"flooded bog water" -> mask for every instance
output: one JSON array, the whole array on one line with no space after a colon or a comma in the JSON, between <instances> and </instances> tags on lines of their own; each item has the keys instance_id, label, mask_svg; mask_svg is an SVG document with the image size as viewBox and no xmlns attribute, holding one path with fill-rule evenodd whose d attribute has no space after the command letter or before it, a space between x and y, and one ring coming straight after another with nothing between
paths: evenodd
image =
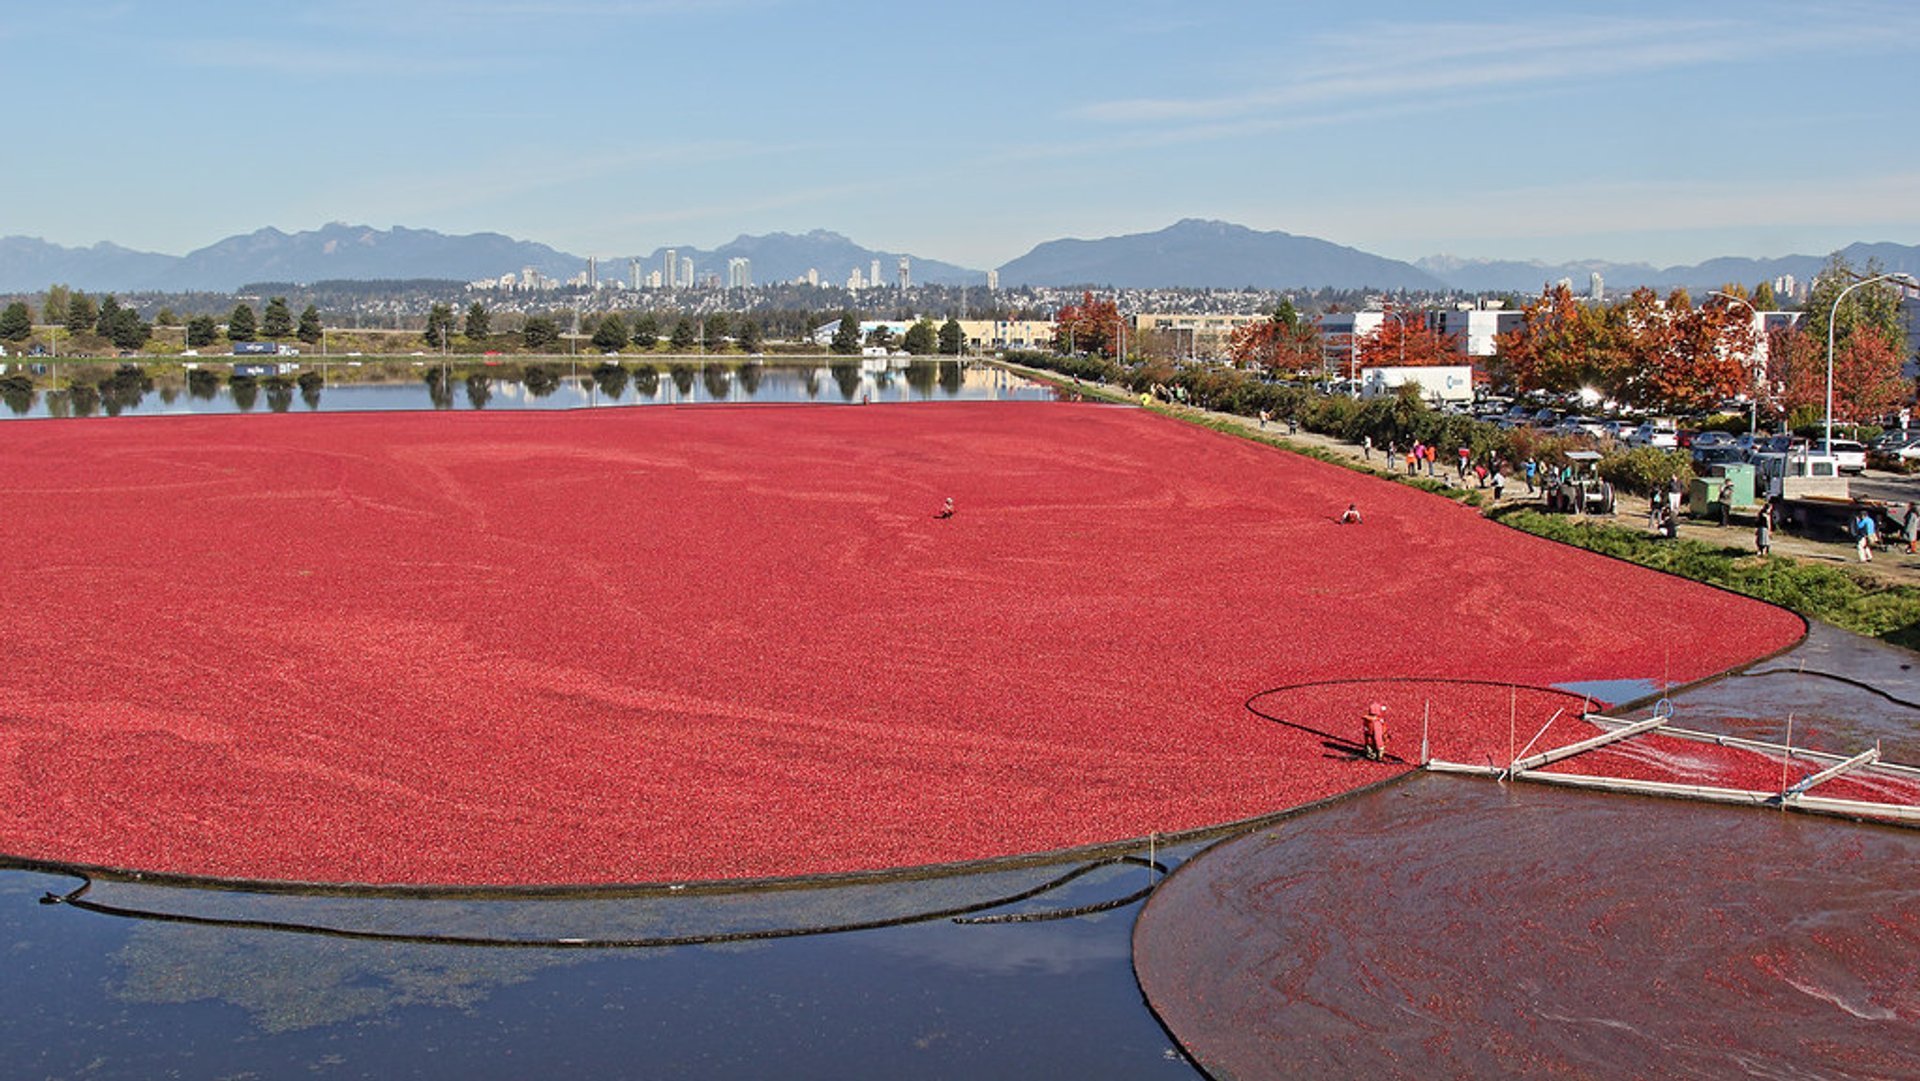
<instances>
[{"instance_id":1,"label":"flooded bog water","mask_svg":"<svg viewBox=\"0 0 1920 1081\"><path fill-rule=\"evenodd\" d=\"M1190 863L1155 893L1135 930L1135 968L1153 1007L1198 1063L1215 1076L1915 1077L1920 1065L1920 832L1733 808L1423 776L1227 844Z\"/></svg>"}]
</instances>

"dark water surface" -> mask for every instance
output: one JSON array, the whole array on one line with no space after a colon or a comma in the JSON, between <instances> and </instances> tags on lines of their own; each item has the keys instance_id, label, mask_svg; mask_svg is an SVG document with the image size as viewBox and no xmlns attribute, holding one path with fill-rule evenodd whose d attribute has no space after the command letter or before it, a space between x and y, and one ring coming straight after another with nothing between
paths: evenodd
<instances>
[{"instance_id":1,"label":"dark water surface","mask_svg":"<svg viewBox=\"0 0 1920 1081\"><path fill-rule=\"evenodd\" d=\"M944 919L872 931L727 945L637 950L507 949L362 941L304 934L124 920L35 901L46 891L70 891L73 878L0 871L0 942L5 944L8 977L0 987L0 1077L108 1078L305 1076L361 1078L688 1077L1181 1078L1194 1076L1145 1007L1129 972L1129 937L1136 906L1063 921L964 926ZM694 899L486 902L257 897L103 883L89 897L163 911L312 923L390 933L584 937L699 933L724 927L800 926L888 917L1005 895L1059 874L1056 867L933 882ZM1014 909L1028 912L1122 898L1150 881L1146 869L1114 866Z\"/></svg>"}]
</instances>

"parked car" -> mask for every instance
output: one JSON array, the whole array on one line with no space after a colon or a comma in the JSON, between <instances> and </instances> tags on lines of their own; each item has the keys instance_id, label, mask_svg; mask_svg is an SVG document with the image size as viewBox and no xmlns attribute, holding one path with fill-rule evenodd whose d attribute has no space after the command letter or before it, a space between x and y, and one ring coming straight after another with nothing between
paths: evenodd
<instances>
[{"instance_id":1,"label":"parked car","mask_svg":"<svg viewBox=\"0 0 1920 1081\"><path fill-rule=\"evenodd\" d=\"M1694 451L1717 447L1732 447L1735 443L1734 437L1730 433L1715 431L1704 431L1694 436L1690 445Z\"/></svg>"},{"instance_id":2,"label":"parked car","mask_svg":"<svg viewBox=\"0 0 1920 1081\"><path fill-rule=\"evenodd\" d=\"M1718 464L1737 464L1745 461L1745 455L1731 443L1702 446L1697 440L1689 452L1697 474L1705 475L1712 466Z\"/></svg>"},{"instance_id":3,"label":"parked car","mask_svg":"<svg viewBox=\"0 0 1920 1081\"><path fill-rule=\"evenodd\" d=\"M1840 473L1860 474L1867 466L1867 451L1864 445L1855 441L1834 439L1830 451L1825 440L1814 440L1809 445L1809 452L1814 455L1831 455L1835 460Z\"/></svg>"},{"instance_id":4,"label":"parked car","mask_svg":"<svg viewBox=\"0 0 1920 1081\"><path fill-rule=\"evenodd\" d=\"M1644 422L1629 441L1631 445L1671 449L1689 445L1693 440L1682 440L1681 433L1677 430L1672 421L1655 418Z\"/></svg>"}]
</instances>

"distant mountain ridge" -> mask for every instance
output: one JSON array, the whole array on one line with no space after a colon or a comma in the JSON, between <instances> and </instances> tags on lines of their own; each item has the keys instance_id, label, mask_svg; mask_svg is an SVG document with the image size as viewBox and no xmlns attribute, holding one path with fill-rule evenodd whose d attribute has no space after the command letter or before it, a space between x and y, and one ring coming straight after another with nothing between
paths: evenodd
<instances>
[{"instance_id":1,"label":"distant mountain ridge","mask_svg":"<svg viewBox=\"0 0 1920 1081\"><path fill-rule=\"evenodd\" d=\"M1802 283L1811 281L1827 263L1828 256L1794 255L1775 258L1720 257L1697 264L1659 268L1643 263L1622 264L1599 261L1556 263L1459 259L1446 256L1423 257L1414 264L1460 290L1471 292L1507 292L1534 293L1562 279L1571 279L1577 292L1585 292L1592 272L1599 272L1609 293L1645 286L1660 290L1683 288L1691 290L1715 289L1733 283L1749 286L1790 275ZM1884 270L1920 275L1920 247L1886 243L1853 243L1839 252L1856 270L1875 262Z\"/></svg>"},{"instance_id":2,"label":"distant mountain ridge","mask_svg":"<svg viewBox=\"0 0 1920 1081\"><path fill-rule=\"evenodd\" d=\"M1826 256L1794 255L1769 259L1722 257L1693 266L1658 268L1648 264L1581 261L1556 264L1433 256L1406 263L1315 238L1188 218L1156 232L1092 239L1048 240L998 269L1002 285L1108 288L1314 288L1531 293L1564 277L1584 292L1590 272L1600 272L1610 293L1645 285L1657 288L1711 289L1732 282L1750 285L1786 274L1808 281L1825 265ZM584 270L587 258L497 233L458 235L397 227L388 230L333 222L316 230L288 233L271 227L228 238L181 256L136 251L106 242L75 249L24 236L0 237L0 292L32 293L58 282L94 292L232 292L251 282L408 279L479 280L532 269L563 282ZM760 284L796 280L815 270L822 285L842 286L856 268L866 277L878 259L883 283L895 282L901 253L866 248L838 233L818 229L799 234L742 235L712 250L674 245L677 256L694 259L696 273L724 275L729 257L751 259L753 280ZM1841 252L1857 268L1876 261L1883 269L1920 274L1920 246L1857 242ZM985 272L907 254L913 283L980 284ZM602 281L627 279L635 257L643 275L662 268L665 244L645 255L602 258L598 264Z\"/></svg>"},{"instance_id":3,"label":"distant mountain ridge","mask_svg":"<svg viewBox=\"0 0 1920 1081\"><path fill-rule=\"evenodd\" d=\"M1186 219L1157 232L1090 240L1058 240L1047 242L999 269L1001 284L1014 285L1229 288L1248 287L1278 289L1325 286L1344 289L1439 290L1447 287L1441 279L1411 264L1374 255L1323 240L1280 232L1262 232L1220 221Z\"/></svg>"}]
</instances>

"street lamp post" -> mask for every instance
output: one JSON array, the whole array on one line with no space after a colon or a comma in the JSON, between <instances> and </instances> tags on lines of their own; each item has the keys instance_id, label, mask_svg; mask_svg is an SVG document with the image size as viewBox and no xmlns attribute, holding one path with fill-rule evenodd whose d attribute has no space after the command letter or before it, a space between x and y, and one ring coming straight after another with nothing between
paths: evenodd
<instances>
[{"instance_id":1,"label":"street lamp post","mask_svg":"<svg viewBox=\"0 0 1920 1081\"><path fill-rule=\"evenodd\" d=\"M1842 289L1833 304L1829 314L1826 384L1826 410L1824 430L1826 452L1831 454L1833 445L1833 393L1834 383L1835 323L1839 306L1849 292L1861 287L1885 280L1897 280L1912 287L1920 287L1920 283L1910 275L1900 272L1888 272L1860 280Z\"/></svg>"},{"instance_id":2,"label":"street lamp post","mask_svg":"<svg viewBox=\"0 0 1920 1081\"><path fill-rule=\"evenodd\" d=\"M1753 359L1751 366L1750 381L1750 435L1757 435L1757 411L1759 391L1764 384L1757 349L1749 351ZM1708 294L1730 302L1745 305L1757 322L1759 317L1759 311L1749 300L1715 289Z\"/></svg>"}]
</instances>

